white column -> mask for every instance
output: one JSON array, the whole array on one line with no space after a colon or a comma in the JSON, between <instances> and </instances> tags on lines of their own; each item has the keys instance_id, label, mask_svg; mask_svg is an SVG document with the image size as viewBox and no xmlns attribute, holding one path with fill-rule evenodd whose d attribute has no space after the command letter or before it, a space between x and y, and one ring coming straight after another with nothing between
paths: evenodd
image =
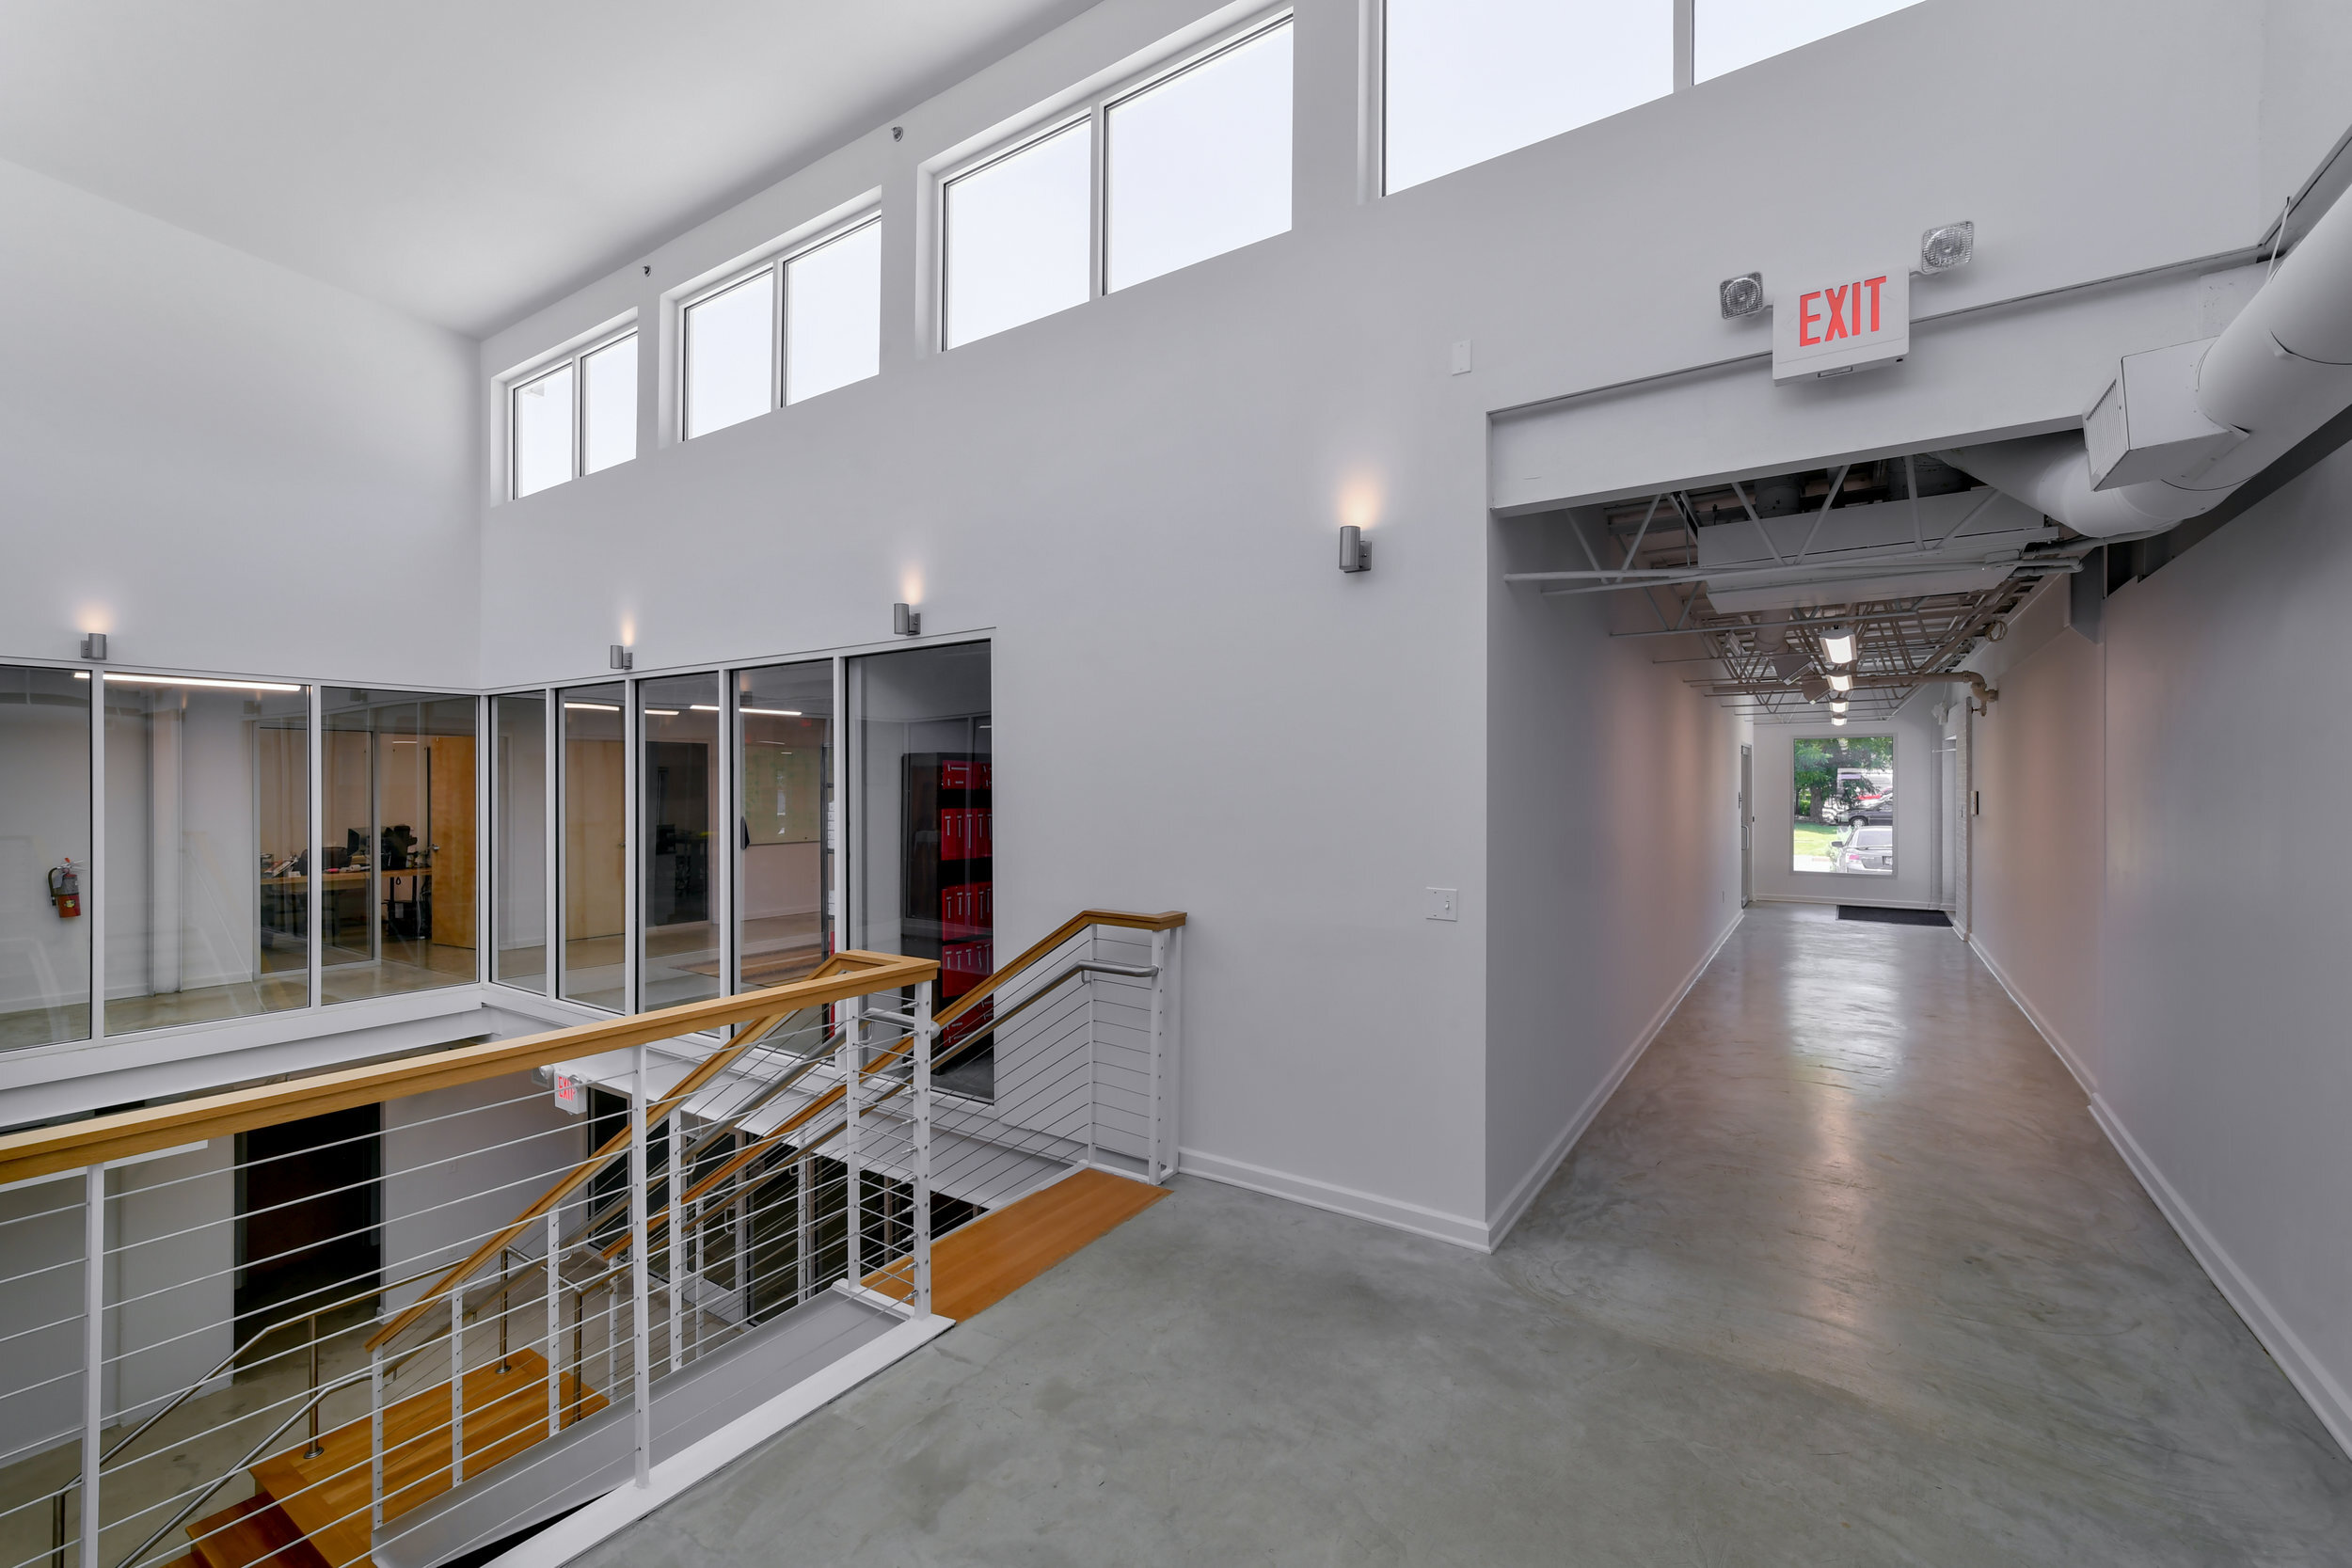
<instances>
[{"instance_id":1,"label":"white column","mask_svg":"<svg viewBox=\"0 0 2352 1568\"><path fill-rule=\"evenodd\" d=\"M103 1164L86 1167L84 1391L84 1416L81 1444L81 1493L79 1548L80 1568L98 1568L100 1527L102 1522L101 1468L104 1371L103 1344L104 1291L103 1287L105 1174Z\"/></svg>"},{"instance_id":2,"label":"white column","mask_svg":"<svg viewBox=\"0 0 2352 1568\"><path fill-rule=\"evenodd\" d=\"M1145 1178L1155 1182L1163 1179L1163 1137L1165 1081L1167 1074L1167 999L1168 984L1169 934L1164 930L1152 933L1152 963L1155 972L1152 981L1150 1022L1149 1129Z\"/></svg>"},{"instance_id":3,"label":"white column","mask_svg":"<svg viewBox=\"0 0 2352 1568\"><path fill-rule=\"evenodd\" d=\"M809 1183L813 1169L813 1161L804 1153L798 1158L795 1170L796 1281L796 1302L806 1298L812 1287L813 1264L811 1254L811 1219Z\"/></svg>"},{"instance_id":4,"label":"white column","mask_svg":"<svg viewBox=\"0 0 2352 1568\"><path fill-rule=\"evenodd\" d=\"M634 1047L634 1072L630 1109L629 1195L631 1233L630 1266L633 1350L632 1397L636 1485L649 1486L650 1452L650 1347L647 1180L647 1053L644 1045Z\"/></svg>"},{"instance_id":5,"label":"white column","mask_svg":"<svg viewBox=\"0 0 2352 1568\"><path fill-rule=\"evenodd\" d=\"M845 1195L847 1278L852 1286L862 1283L862 1182L858 1143L859 1128L858 1110L862 1071L863 998L855 998L844 1004L850 1010L839 1053L844 1091L844 1159L847 1174Z\"/></svg>"},{"instance_id":6,"label":"white column","mask_svg":"<svg viewBox=\"0 0 2352 1568\"><path fill-rule=\"evenodd\" d=\"M371 1352L370 1364L371 1430L371 1529L381 1530L384 1521L384 1357L381 1349Z\"/></svg>"}]
</instances>

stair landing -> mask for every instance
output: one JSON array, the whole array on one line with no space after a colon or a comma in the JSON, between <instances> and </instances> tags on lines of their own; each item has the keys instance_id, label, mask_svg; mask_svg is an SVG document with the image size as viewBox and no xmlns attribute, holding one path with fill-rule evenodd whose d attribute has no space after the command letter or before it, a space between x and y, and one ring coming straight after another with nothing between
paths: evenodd
<instances>
[{"instance_id":1,"label":"stair landing","mask_svg":"<svg viewBox=\"0 0 2352 1568\"><path fill-rule=\"evenodd\" d=\"M260 1463L251 1470L259 1487L308 1542L317 1560L306 1566L289 1555L273 1562L295 1568L371 1568L371 1421L364 1418L322 1434L320 1457L303 1457L306 1442ZM494 1362L464 1374L464 1468L470 1477L521 1452L547 1436L547 1363L539 1354L526 1350L512 1353L505 1371ZM446 1381L385 1407L384 1508L388 1521L450 1489L450 1386ZM562 1420L565 1426L605 1408L608 1401L565 1373L559 1391Z\"/></svg>"},{"instance_id":2,"label":"stair landing","mask_svg":"<svg viewBox=\"0 0 2352 1568\"><path fill-rule=\"evenodd\" d=\"M1085 1167L1041 1190L996 1210L936 1240L932 1246L933 1312L960 1322L996 1303L1169 1194L1169 1189ZM866 1287L901 1302L912 1295L911 1260L904 1259L866 1277Z\"/></svg>"}]
</instances>

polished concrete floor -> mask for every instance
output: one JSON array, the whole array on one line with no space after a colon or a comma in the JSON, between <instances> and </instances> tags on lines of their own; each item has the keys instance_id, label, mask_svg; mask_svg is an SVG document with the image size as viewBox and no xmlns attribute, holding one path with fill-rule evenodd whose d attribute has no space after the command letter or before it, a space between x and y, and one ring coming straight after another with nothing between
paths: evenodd
<instances>
[{"instance_id":1,"label":"polished concrete floor","mask_svg":"<svg viewBox=\"0 0 2352 1568\"><path fill-rule=\"evenodd\" d=\"M2266 1565L2352 1563L2352 1468L2099 1136L2071 1079L1949 929L1836 922L1825 909L1756 908L1521 1225L1491 1258L1197 1180L1093 1246L580 1560L602 1568L653 1564L1342 1564Z\"/></svg>"}]
</instances>

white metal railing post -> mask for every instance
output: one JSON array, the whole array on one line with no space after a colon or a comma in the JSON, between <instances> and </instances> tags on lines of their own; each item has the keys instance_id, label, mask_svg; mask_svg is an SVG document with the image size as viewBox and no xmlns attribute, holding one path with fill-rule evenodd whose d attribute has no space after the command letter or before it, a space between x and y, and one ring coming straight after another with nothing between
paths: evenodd
<instances>
[{"instance_id":1,"label":"white metal railing post","mask_svg":"<svg viewBox=\"0 0 2352 1568\"><path fill-rule=\"evenodd\" d=\"M371 1441L370 1449L371 1529L381 1530L384 1521L384 1354L379 1348L370 1353L370 1420Z\"/></svg>"},{"instance_id":2,"label":"white metal railing post","mask_svg":"<svg viewBox=\"0 0 2352 1568\"><path fill-rule=\"evenodd\" d=\"M464 1287L462 1280L450 1293L452 1377L451 1382L451 1485L453 1490L463 1482L463 1429L464 1408L463 1386L463 1321Z\"/></svg>"},{"instance_id":3,"label":"white metal railing post","mask_svg":"<svg viewBox=\"0 0 2352 1568\"><path fill-rule=\"evenodd\" d=\"M633 1346L632 1396L636 1485L649 1486L651 1433L650 1389L651 1364L650 1346L647 1188L647 1047L635 1046L630 1114L629 1194L631 1234L631 1312Z\"/></svg>"},{"instance_id":4,"label":"white metal railing post","mask_svg":"<svg viewBox=\"0 0 2352 1568\"><path fill-rule=\"evenodd\" d=\"M847 1004L849 1010L839 1052L844 1088L845 1129L844 1133L846 1237L846 1277L852 1286L863 1283L862 1184L859 1142L859 1101L862 1068L864 998L851 998Z\"/></svg>"},{"instance_id":5,"label":"white metal railing post","mask_svg":"<svg viewBox=\"0 0 2352 1568\"><path fill-rule=\"evenodd\" d=\"M913 1291L912 1305L917 1317L930 1317L932 1310L931 1227L932 1092L931 1068L937 1032L932 1011L933 982L924 981L914 987L913 1089L914 1093Z\"/></svg>"},{"instance_id":6,"label":"white metal railing post","mask_svg":"<svg viewBox=\"0 0 2352 1568\"><path fill-rule=\"evenodd\" d=\"M810 1247L811 1238L809 1181L812 1174L811 1157L803 1152L796 1163L794 1185L795 1198L795 1213L796 1302L806 1300L812 1288L813 1263Z\"/></svg>"},{"instance_id":7,"label":"white metal railing post","mask_svg":"<svg viewBox=\"0 0 2352 1568\"><path fill-rule=\"evenodd\" d=\"M560 1391L562 1360L558 1340L560 1323L560 1205L551 1206L546 1217L545 1275L548 1432L552 1436L561 1432Z\"/></svg>"},{"instance_id":8,"label":"white metal railing post","mask_svg":"<svg viewBox=\"0 0 2352 1568\"><path fill-rule=\"evenodd\" d=\"M1168 1069L1168 998L1169 975L1170 936L1165 929L1152 932L1152 975L1150 1017L1149 1132L1146 1177L1153 1182L1161 1181L1174 1164L1173 1159L1163 1160L1163 1137L1165 1085Z\"/></svg>"},{"instance_id":9,"label":"white metal railing post","mask_svg":"<svg viewBox=\"0 0 2352 1568\"><path fill-rule=\"evenodd\" d=\"M666 1243L668 1361L670 1371L677 1371L683 1364L682 1325L682 1297L686 1288L684 1227L687 1220L683 1198L684 1187L681 1177L682 1144L685 1128L685 1114L682 1105L670 1120L666 1141L666 1205L669 1211Z\"/></svg>"},{"instance_id":10,"label":"white metal railing post","mask_svg":"<svg viewBox=\"0 0 2352 1568\"><path fill-rule=\"evenodd\" d=\"M85 1273L83 1415L78 1544L80 1568L98 1568L100 1526L102 1522L101 1470L103 1391L104 1229L105 1174L103 1164L86 1167Z\"/></svg>"}]
</instances>

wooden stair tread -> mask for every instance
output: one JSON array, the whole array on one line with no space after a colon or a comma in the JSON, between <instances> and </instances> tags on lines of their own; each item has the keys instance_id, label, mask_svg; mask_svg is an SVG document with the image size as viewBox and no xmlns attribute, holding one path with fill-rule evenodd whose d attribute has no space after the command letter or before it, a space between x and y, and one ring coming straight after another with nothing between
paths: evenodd
<instances>
[{"instance_id":1,"label":"wooden stair tread","mask_svg":"<svg viewBox=\"0 0 2352 1568\"><path fill-rule=\"evenodd\" d=\"M323 1568L324 1560L265 1489L214 1514L184 1526L195 1546L190 1560L203 1568L250 1568L266 1563L271 1568Z\"/></svg>"},{"instance_id":2,"label":"wooden stair tread","mask_svg":"<svg viewBox=\"0 0 2352 1568\"><path fill-rule=\"evenodd\" d=\"M371 1568L371 1421L366 1417L321 1434L322 1456L306 1460L301 1443L253 1466L254 1477L315 1548L326 1568ZM494 1362L465 1373L464 1452L468 1478L481 1474L546 1437L546 1363L540 1354L529 1350L513 1352L505 1373ZM445 1381L386 1407L384 1414L385 1513L388 1521L450 1490L449 1384ZM606 1408L607 1400L565 1372L559 1394L564 1426Z\"/></svg>"},{"instance_id":3,"label":"wooden stair tread","mask_svg":"<svg viewBox=\"0 0 2352 1568\"><path fill-rule=\"evenodd\" d=\"M933 1311L960 1322L985 1309L1165 1196L1169 1190L1088 1167L939 1238L932 1245ZM912 1294L911 1260L903 1259L866 1278L869 1288L902 1301Z\"/></svg>"}]
</instances>

